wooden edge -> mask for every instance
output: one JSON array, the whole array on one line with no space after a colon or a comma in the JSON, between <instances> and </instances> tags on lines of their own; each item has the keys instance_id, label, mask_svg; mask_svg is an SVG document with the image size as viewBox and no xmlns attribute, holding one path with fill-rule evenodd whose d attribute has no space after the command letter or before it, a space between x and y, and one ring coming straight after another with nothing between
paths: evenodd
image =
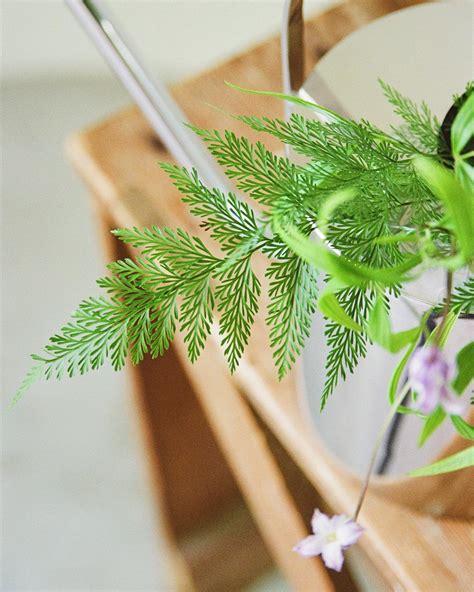
<instances>
[{"instance_id":1,"label":"wooden edge","mask_svg":"<svg viewBox=\"0 0 474 592\"><path fill-rule=\"evenodd\" d=\"M292 547L308 533L289 493L283 478L262 433L250 409L232 382L223 366L215 364L216 354L210 346L202 355L198 363L193 365L184 357L183 362L199 396L204 409L237 479L241 489L270 551L294 590L301 592L316 590L322 592L335 590L328 575L319 559L305 559L290 551ZM185 352L185 343L178 337L181 352ZM209 378L212 374L213 388L209 389Z\"/></svg>"}]
</instances>

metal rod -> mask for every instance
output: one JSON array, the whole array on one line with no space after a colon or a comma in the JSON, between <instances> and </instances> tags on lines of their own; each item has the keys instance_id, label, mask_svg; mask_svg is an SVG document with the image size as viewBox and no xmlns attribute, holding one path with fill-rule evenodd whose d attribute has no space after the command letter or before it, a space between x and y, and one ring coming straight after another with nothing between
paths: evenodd
<instances>
[{"instance_id":1,"label":"metal rod","mask_svg":"<svg viewBox=\"0 0 474 592\"><path fill-rule=\"evenodd\" d=\"M206 184L223 189L227 189L227 181L199 139L184 125L186 118L162 82L156 78L152 81L138 60L135 53L126 42L102 4L92 0L65 0L66 4L71 10L110 67L123 84L169 152L182 165L195 167Z\"/></svg>"}]
</instances>

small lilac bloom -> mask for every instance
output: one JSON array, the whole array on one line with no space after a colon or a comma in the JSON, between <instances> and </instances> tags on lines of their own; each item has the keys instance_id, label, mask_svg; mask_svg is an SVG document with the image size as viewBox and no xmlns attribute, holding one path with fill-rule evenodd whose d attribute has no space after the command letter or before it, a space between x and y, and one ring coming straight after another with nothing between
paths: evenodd
<instances>
[{"instance_id":1,"label":"small lilac bloom","mask_svg":"<svg viewBox=\"0 0 474 592\"><path fill-rule=\"evenodd\" d=\"M337 571L341 570L344 560L343 551L356 542L362 534L364 529L353 520L345 515L336 515L331 518L318 510L315 510L311 523L312 529L314 534L307 537L298 543L293 550L306 557L316 556L321 554L324 562L327 567Z\"/></svg>"},{"instance_id":2,"label":"small lilac bloom","mask_svg":"<svg viewBox=\"0 0 474 592\"><path fill-rule=\"evenodd\" d=\"M411 384L411 388L416 392L417 396L414 406L426 415L430 414L440 405L448 414L457 415L461 414L465 407L465 403L451 392L449 385L454 373L454 367L446 359L441 349L435 346L428 346L415 351L409 366L408 376Z\"/></svg>"}]
</instances>

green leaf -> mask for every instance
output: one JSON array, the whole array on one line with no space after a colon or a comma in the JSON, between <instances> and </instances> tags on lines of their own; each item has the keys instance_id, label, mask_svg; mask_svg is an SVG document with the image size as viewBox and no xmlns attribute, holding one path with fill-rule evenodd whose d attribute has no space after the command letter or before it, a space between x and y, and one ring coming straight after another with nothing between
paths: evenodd
<instances>
[{"instance_id":1,"label":"green leaf","mask_svg":"<svg viewBox=\"0 0 474 592\"><path fill-rule=\"evenodd\" d=\"M430 159L418 156L414 161L414 165L418 173L443 203L452 221L464 260L468 262L474 254L474 196L473 192L459 183L452 172Z\"/></svg>"},{"instance_id":2,"label":"green leaf","mask_svg":"<svg viewBox=\"0 0 474 592\"><path fill-rule=\"evenodd\" d=\"M431 344L436 342L441 348L445 347L447 341L451 332L455 325L459 317L459 313L451 311L447 315L445 323L441 323L431 332L426 341L427 345Z\"/></svg>"},{"instance_id":3,"label":"green leaf","mask_svg":"<svg viewBox=\"0 0 474 592\"><path fill-rule=\"evenodd\" d=\"M446 417L446 413L440 406L436 410L427 417L419 437L418 444L420 448L426 441L442 423Z\"/></svg>"},{"instance_id":4,"label":"green leaf","mask_svg":"<svg viewBox=\"0 0 474 592\"><path fill-rule=\"evenodd\" d=\"M388 396L390 404L393 405L395 401L398 390L398 386L403 373L407 364L417 345L422 332L423 330L424 324L419 328L417 336L415 338L396 367L392 375L389 386Z\"/></svg>"},{"instance_id":5,"label":"green leaf","mask_svg":"<svg viewBox=\"0 0 474 592\"><path fill-rule=\"evenodd\" d=\"M474 445L461 451L441 460L427 466L412 471L408 474L414 477L429 476L451 472L463 469L474 465Z\"/></svg>"},{"instance_id":6,"label":"green leaf","mask_svg":"<svg viewBox=\"0 0 474 592\"><path fill-rule=\"evenodd\" d=\"M455 157L455 172L456 176L461 184L467 189L474 185L474 168L468 161L463 158L458 156L459 157Z\"/></svg>"},{"instance_id":7,"label":"green leaf","mask_svg":"<svg viewBox=\"0 0 474 592\"><path fill-rule=\"evenodd\" d=\"M274 206L280 200L290 200L293 205L304 197L313 195L317 184L314 176L309 173L305 167L297 165L289 160L270 151L260 141L253 144L245 137L238 137L232 132L227 130L222 134L215 130L210 131L197 128L192 126L193 130L205 141L209 150L223 168L227 176L236 182L237 187L262 204ZM194 179L191 188L191 194L194 193L193 201L201 211L203 204L203 197L206 190L198 179ZM184 201L189 201L189 182L183 183L179 174L172 173L172 179L178 177L176 185L181 191L185 190L187 196ZM232 219L229 215L229 210L227 206L222 213L227 226ZM251 208L240 200L240 209ZM172 165L161 165L165 170L169 170ZM206 191L215 194L219 191L214 189ZM233 196L234 202L237 198L232 194L228 194ZM247 219L251 215L247 212ZM214 224L210 226L214 231Z\"/></svg>"},{"instance_id":8,"label":"green leaf","mask_svg":"<svg viewBox=\"0 0 474 592\"><path fill-rule=\"evenodd\" d=\"M349 316L339 303L334 293L330 292L323 292L318 301L318 305L320 310L324 316L347 328L357 332L362 331L362 327Z\"/></svg>"},{"instance_id":9,"label":"green leaf","mask_svg":"<svg viewBox=\"0 0 474 592\"><path fill-rule=\"evenodd\" d=\"M374 241L375 244L385 245L406 242L418 242L419 238L418 234L414 231L408 232L401 232L396 234L379 237L377 237Z\"/></svg>"},{"instance_id":10,"label":"green leaf","mask_svg":"<svg viewBox=\"0 0 474 592\"><path fill-rule=\"evenodd\" d=\"M240 199L232 192L225 194L217 188L209 189L202 183L195 169L188 170L169 163L161 163L160 165L183 195L182 201L190 206L190 210L193 215L204 220L203 226L210 231L210 235L219 242L223 250L227 252L234 250L240 246L243 242L250 241L259 233L261 225L250 205ZM151 247L150 253L154 252L153 248L155 243L153 233L145 233L145 240L136 234L134 244L143 248ZM128 234L128 239L133 238L133 235ZM257 241L255 248L259 245Z\"/></svg>"},{"instance_id":11,"label":"green leaf","mask_svg":"<svg viewBox=\"0 0 474 592\"><path fill-rule=\"evenodd\" d=\"M355 198L356 191L350 188L333 193L326 198L320 207L318 219L318 227L322 233L327 233L327 228L334 212L342 205Z\"/></svg>"},{"instance_id":12,"label":"green leaf","mask_svg":"<svg viewBox=\"0 0 474 592\"><path fill-rule=\"evenodd\" d=\"M367 321L367 333L369 337L373 342L377 343L387 350L391 350L391 336L392 334L389 316L386 304L381 296L377 295Z\"/></svg>"},{"instance_id":13,"label":"green leaf","mask_svg":"<svg viewBox=\"0 0 474 592\"><path fill-rule=\"evenodd\" d=\"M463 149L474 135L474 93L471 93L456 116L451 128L451 144L454 155L461 155Z\"/></svg>"},{"instance_id":14,"label":"green leaf","mask_svg":"<svg viewBox=\"0 0 474 592\"><path fill-rule=\"evenodd\" d=\"M292 95L287 95L281 92L257 90L245 88L239 86L226 81L226 85L235 90L248 94L253 94L263 96L267 96L283 100L307 108L323 115L334 121L348 121L337 113L320 105L300 98Z\"/></svg>"},{"instance_id":15,"label":"green leaf","mask_svg":"<svg viewBox=\"0 0 474 592\"><path fill-rule=\"evenodd\" d=\"M420 333L418 327L410 329L396 333L391 335L390 348L391 353L397 353L407 345L414 343L416 344L419 338Z\"/></svg>"},{"instance_id":16,"label":"green leaf","mask_svg":"<svg viewBox=\"0 0 474 592\"><path fill-rule=\"evenodd\" d=\"M462 394L474 377L474 340L461 349L456 356L457 370L457 374L452 383L452 387L458 394Z\"/></svg>"},{"instance_id":17,"label":"green leaf","mask_svg":"<svg viewBox=\"0 0 474 592\"><path fill-rule=\"evenodd\" d=\"M463 438L467 439L474 440L474 426L467 423L462 417L453 415L449 417L457 431Z\"/></svg>"},{"instance_id":18,"label":"green leaf","mask_svg":"<svg viewBox=\"0 0 474 592\"><path fill-rule=\"evenodd\" d=\"M358 361L366 355L366 348L367 338L365 332L354 331L343 325L330 320L326 324L325 333L328 349L327 357L325 365L326 375L323 392L321 396L321 409L323 409L329 397L333 392L338 383L339 379L345 380L348 374L353 372L357 365ZM372 303L372 292L356 287L344 288L338 295L338 301L350 318L361 326L365 325L368 313Z\"/></svg>"},{"instance_id":19,"label":"green leaf","mask_svg":"<svg viewBox=\"0 0 474 592\"><path fill-rule=\"evenodd\" d=\"M415 415L420 418L424 420L426 419L426 415L424 414L420 411L412 407L408 407L404 405L400 405L397 409L397 413L403 414L406 415Z\"/></svg>"},{"instance_id":20,"label":"green leaf","mask_svg":"<svg viewBox=\"0 0 474 592\"><path fill-rule=\"evenodd\" d=\"M421 256L417 254L406 259L402 264L388 268L373 268L363 264L356 264L346 258L331 251L322 243L310 240L293 227L285 231L279 222L275 219L274 223L276 231L289 247L302 258L316 267L338 278L349 285L364 287L370 282L375 282L386 285L393 285L410 279L405 274L421 262Z\"/></svg>"},{"instance_id":21,"label":"green leaf","mask_svg":"<svg viewBox=\"0 0 474 592\"><path fill-rule=\"evenodd\" d=\"M374 305L370 311L367 323L367 334L372 341L380 345L385 349L392 353L396 353L402 349L407 345L412 343L418 339L419 331L419 327L403 331L396 333L392 333L389 315L386 304L381 296L377 296L375 300Z\"/></svg>"}]
</instances>

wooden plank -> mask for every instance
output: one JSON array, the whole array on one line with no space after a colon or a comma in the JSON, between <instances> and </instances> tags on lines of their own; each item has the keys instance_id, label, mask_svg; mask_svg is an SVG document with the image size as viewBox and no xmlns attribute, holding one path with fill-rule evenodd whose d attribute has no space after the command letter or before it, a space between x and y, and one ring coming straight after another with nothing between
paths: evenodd
<instances>
[{"instance_id":1,"label":"wooden plank","mask_svg":"<svg viewBox=\"0 0 474 592\"><path fill-rule=\"evenodd\" d=\"M437 519L411 510L405 506L416 498L421 480L399 485L378 479L368 498L360 519L368 530L359 544L393 589L423 590L469 590L473 575L467 567L471 565L472 523L448 518ZM70 156L79 171L92 187L118 226L161 224L183 227L198 235L202 233L196 220L190 218L177 192L156 166L156 161L169 159L138 111L132 108L73 138L69 145ZM333 509L350 513L354 507L359 485L358 480L329 455L302 416L297 401L298 371L279 384L276 380L262 313L257 321L248 353L235 378L241 390L286 448L296 462ZM274 39L206 73L174 87L174 94L193 123L205 127L230 128L255 140L256 135L222 113L206 107L206 101L224 107L227 111L274 117L281 114L281 104L266 98L242 95L224 87L222 80L228 80L254 88L279 88L278 41ZM350 31L371 19L375 13L381 14L408 3L395 1L367 2L361 1L340 6L309 22L306 29L307 51L306 63L311 66L319 56ZM203 371L199 362L190 372L191 380L209 382L209 375L222 372L222 357L212 340L209 346L214 361L211 370ZM465 487L453 502L462 501L465 509L473 506L469 491ZM212 410L215 402L209 400L209 414L225 414L225 408ZM177 341L176 352L186 365L186 354ZM266 144L273 150L280 148L275 140L267 137ZM275 554L284 565L283 550L274 549ZM428 489L432 500L434 480L430 480ZM241 421L246 422L245 412L240 407ZM453 507L441 507L441 511L453 510ZM264 261L258 261L256 267L263 267ZM233 453L228 446L227 453L230 458ZM240 470L233 459L235 470Z\"/></svg>"},{"instance_id":2,"label":"wooden plank","mask_svg":"<svg viewBox=\"0 0 474 592\"><path fill-rule=\"evenodd\" d=\"M209 422L212 426L268 547L272 555L295 592L306 592L311 589L326 592L334 590L330 579L319 558L307 560L291 551L292 547L308 533L290 495L280 471L262 432L248 405L241 396L236 387L229 379L228 373L222 364L216 365L216 353L211 346L202 354L196 368L190 362L182 360L184 365L205 410ZM178 337L181 350L186 347L182 337ZM212 375L212 388L208 382Z\"/></svg>"}]
</instances>

